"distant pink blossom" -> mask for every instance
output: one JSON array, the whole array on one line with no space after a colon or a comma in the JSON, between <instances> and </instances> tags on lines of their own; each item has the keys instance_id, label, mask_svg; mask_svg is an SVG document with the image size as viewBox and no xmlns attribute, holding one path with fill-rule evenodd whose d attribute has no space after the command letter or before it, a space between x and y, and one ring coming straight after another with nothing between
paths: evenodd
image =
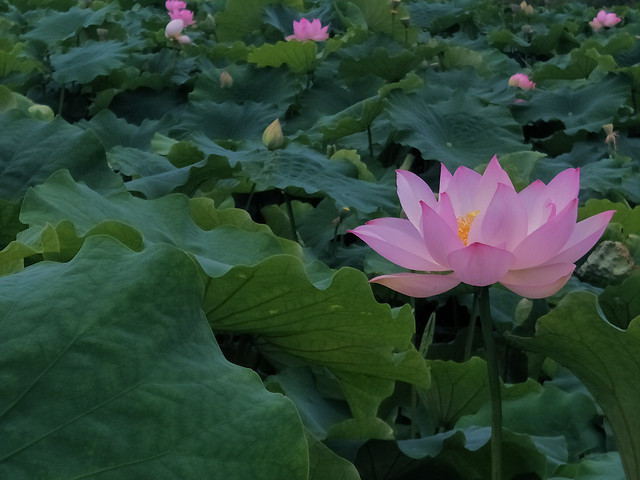
<instances>
[{"instance_id":1,"label":"distant pink blossom","mask_svg":"<svg viewBox=\"0 0 640 480\"><path fill-rule=\"evenodd\" d=\"M317 42L326 40L328 37L328 26L322 27L320 19L314 19L310 23L306 18L302 18L299 22L293 21L294 34L286 37L286 40L289 41L294 39L300 41L312 40Z\"/></svg>"},{"instance_id":2,"label":"distant pink blossom","mask_svg":"<svg viewBox=\"0 0 640 480\"><path fill-rule=\"evenodd\" d=\"M518 193L494 155L483 175L465 167L458 168L453 175L442 165L438 197L421 178L408 171L397 170L397 192L406 218L381 218L373 220L350 231L381 255L396 264L413 271L379 276L370 280L412 297L427 297L443 293L462 283L474 286L487 286L498 282L516 294L531 298L542 298L552 295L565 285L575 268L575 262L591 249L603 233L614 212L606 211L576 223L579 186L579 169L568 169L561 172L546 185L538 179Z\"/></svg>"},{"instance_id":3,"label":"distant pink blossom","mask_svg":"<svg viewBox=\"0 0 640 480\"><path fill-rule=\"evenodd\" d=\"M589 24L594 31L598 31L606 27L611 27L615 25L622 20L614 13L608 13L604 10L600 10L596 16Z\"/></svg>"},{"instance_id":4,"label":"distant pink blossom","mask_svg":"<svg viewBox=\"0 0 640 480\"><path fill-rule=\"evenodd\" d=\"M166 9L171 12L172 11L177 10L186 9L186 5L187 6L185 2L181 0L166 0L165 5Z\"/></svg>"},{"instance_id":5,"label":"distant pink blossom","mask_svg":"<svg viewBox=\"0 0 640 480\"><path fill-rule=\"evenodd\" d=\"M509 78L508 85L511 86L515 86L525 90L530 90L535 88L536 84L530 80L526 74L520 73L516 73Z\"/></svg>"},{"instance_id":6,"label":"distant pink blossom","mask_svg":"<svg viewBox=\"0 0 640 480\"><path fill-rule=\"evenodd\" d=\"M177 9L179 10L174 10L167 12L172 20L178 20L178 19L183 21L185 26L188 26L194 24L193 16L193 12L187 9Z\"/></svg>"}]
</instances>

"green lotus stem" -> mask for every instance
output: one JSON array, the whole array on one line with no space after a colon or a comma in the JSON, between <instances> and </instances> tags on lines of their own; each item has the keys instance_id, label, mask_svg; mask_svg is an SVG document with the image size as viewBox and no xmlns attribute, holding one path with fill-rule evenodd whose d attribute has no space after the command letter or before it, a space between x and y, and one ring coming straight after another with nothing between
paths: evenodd
<instances>
[{"instance_id":1,"label":"green lotus stem","mask_svg":"<svg viewBox=\"0 0 640 480\"><path fill-rule=\"evenodd\" d=\"M256 187L256 183L252 183L252 186L250 190L249 194L244 210L247 211L248 211L254 195Z\"/></svg>"},{"instance_id":2,"label":"green lotus stem","mask_svg":"<svg viewBox=\"0 0 640 480\"><path fill-rule=\"evenodd\" d=\"M58 114L61 118L62 116L63 106L64 104L65 88L63 83L61 86L61 90L59 98L58 110Z\"/></svg>"},{"instance_id":3,"label":"green lotus stem","mask_svg":"<svg viewBox=\"0 0 640 480\"><path fill-rule=\"evenodd\" d=\"M475 328L479 311L479 293L477 289L474 292L472 309L469 323L465 345L464 355L463 360L464 362L468 361L471 356L471 352L473 345L473 341L475 334Z\"/></svg>"},{"instance_id":4,"label":"green lotus stem","mask_svg":"<svg viewBox=\"0 0 640 480\"><path fill-rule=\"evenodd\" d=\"M373 147L372 143L372 139L371 128L369 124L367 127L368 142L370 158L374 159Z\"/></svg>"},{"instance_id":5,"label":"green lotus stem","mask_svg":"<svg viewBox=\"0 0 640 480\"><path fill-rule=\"evenodd\" d=\"M481 328L486 350L486 356L491 404L492 419L491 422L491 459L492 471L491 476L492 480L502 480L501 474L502 458L502 419L501 396L496 347L493 335L493 323L490 308L490 304L489 287L481 287L479 290L479 308Z\"/></svg>"},{"instance_id":6,"label":"green lotus stem","mask_svg":"<svg viewBox=\"0 0 640 480\"><path fill-rule=\"evenodd\" d=\"M295 223L294 215L291 202L289 195L286 194L286 192L283 192L285 197L288 215L292 234L294 239L292 240L297 241L298 237L297 231Z\"/></svg>"}]
</instances>

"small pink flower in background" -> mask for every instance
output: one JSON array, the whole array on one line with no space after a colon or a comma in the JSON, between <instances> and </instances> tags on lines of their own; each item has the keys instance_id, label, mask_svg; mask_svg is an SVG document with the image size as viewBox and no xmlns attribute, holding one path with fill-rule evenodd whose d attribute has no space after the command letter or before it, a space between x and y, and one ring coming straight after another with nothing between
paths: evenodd
<instances>
[{"instance_id":1,"label":"small pink flower in background","mask_svg":"<svg viewBox=\"0 0 640 480\"><path fill-rule=\"evenodd\" d=\"M511 86L515 86L525 90L535 89L535 83L531 81L527 75L522 73L516 73L509 78L508 85Z\"/></svg>"},{"instance_id":2,"label":"small pink flower in background","mask_svg":"<svg viewBox=\"0 0 640 480\"><path fill-rule=\"evenodd\" d=\"M189 10L185 9L180 9L182 10L178 10L168 11L169 15L172 20L178 20L178 19L183 21L185 26L192 25L194 23L193 18L193 12Z\"/></svg>"},{"instance_id":3,"label":"small pink flower in background","mask_svg":"<svg viewBox=\"0 0 640 480\"><path fill-rule=\"evenodd\" d=\"M186 4L184 1L180 0L168 0L165 2L165 6L168 11L180 10L181 9L186 9Z\"/></svg>"},{"instance_id":4,"label":"small pink flower in background","mask_svg":"<svg viewBox=\"0 0 640 480\"><path fill-rule=\"evenodd\" d=\"M596 16L589 24L594 31L598 31L606 27L611 27L615 25L622 20L614 13L608 13L604 10L600 10Z\"/></svg>"},{"instance_id":5,"label":"small pink flower in background","mask_svg":"<svg viewBox=\"0 0 640 480\"><path fill-rule=\"evenodd\" d=\"M483 175L465 167L458 168L453 175L442 165L438 199L424 181L409 171L397 170L398 196L407 218L381 218L373 220L351 231L381 255L399 266L422 273L402 273L380 276L370 280L410 296L427 297L445 292L461 283L476 286L487 286L498 282L515 293L530 298L542 298L554 294L567 282L575 268L574 263L591 249L603 233L614 212L606 211L576 223L579 185L579 169L568 169L560 173L546 185L538 179L518 193L494 156Z\"/></svg>"},{"instance_id":6,"label":"small pink flower in background","mask_svg":"<svg viewBox=\"0 0 640 480\"><path fill-rule=\"evenodd\" d=\"M184 22L184 26L188 26L194 24L193 17L193 12L187 9L186 8L187 4L181 0L166 0L165 5L168 11L171 20L181 20Z\"/></svg>"},{"instance_id":7,"label":"small pink flower in background","mask_svg":"<svg viewBox=\"0 0 640 480\"><path fill-rule=\"evenodd\" d=\"M289 41L294 39L300 41L312 40L317 42L326 40L328 37L328 26L322 27L320 19L314 19L310 23L306 18L302 18L299 22L293 21L294 34L286 37L286 40Z\"/></svg>"}]
</instances>

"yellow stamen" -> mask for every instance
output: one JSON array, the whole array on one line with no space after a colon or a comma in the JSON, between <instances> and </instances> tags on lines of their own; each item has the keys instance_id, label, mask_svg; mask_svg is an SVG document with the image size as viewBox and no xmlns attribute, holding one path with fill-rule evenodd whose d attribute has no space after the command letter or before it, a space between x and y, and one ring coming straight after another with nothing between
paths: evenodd
<instances>
[{"instance_id":1,"label":"yellow stamen","mask_svg":"<svg viewBox=\"0 0 640 480\"><path fill-rule=\"evenodd\" d=\"M464 245L467 246L469 231L472 224L475 218L479 214L479 210L468 212L465 216L457 217L458 230L458 234L459 238L463 241Z\"/></svg>"}]
</instances>

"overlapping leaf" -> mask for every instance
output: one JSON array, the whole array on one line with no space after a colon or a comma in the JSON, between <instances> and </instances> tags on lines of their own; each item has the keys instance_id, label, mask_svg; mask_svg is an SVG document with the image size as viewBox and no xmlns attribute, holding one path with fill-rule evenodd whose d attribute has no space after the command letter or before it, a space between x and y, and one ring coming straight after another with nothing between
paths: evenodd
<instances>
[{"instance_id":1,"label":"overlapping leaf","mask_svg":"<svg viewBox=\"0 0 640 480\"><path fill-rule=\"evenodd\" d=\"M183 478L211 476L211 471L226 478L308 479L307 446L298 416L290 402L266 391L255 373L228 363L220 351L200 309L202 286L196 265L185 253L167 245L155 245L137 254L107 236L91 238L72 261L65 264L41 263L0 281L0 309L3 313L2 334L4 345L0 358L3 368L0 407L0 425L4 434L0 450L0 475L14 480L97 477L112 479L179 476Z\"/></svg>"}]
</instances>

